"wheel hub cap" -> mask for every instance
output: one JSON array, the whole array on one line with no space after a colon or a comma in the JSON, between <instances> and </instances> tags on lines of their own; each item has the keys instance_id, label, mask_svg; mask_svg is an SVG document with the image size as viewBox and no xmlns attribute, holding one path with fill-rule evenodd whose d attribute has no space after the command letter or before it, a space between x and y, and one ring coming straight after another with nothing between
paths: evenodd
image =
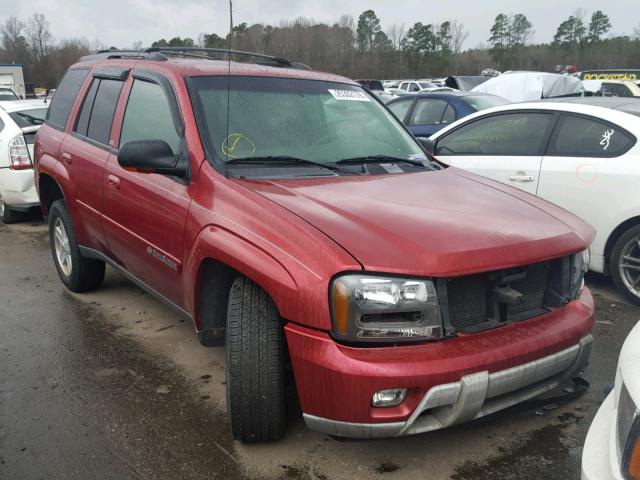
<instances>
[{"instance_id":1,"label":"wheel hub cap","mask_svg":"<svg viewBox=\"0 0 640 480\"><path fill-rule=\"evenodd\" d=\"M54 248L58 264L63 273L67 276L70 276L72 271L72 260L70 250L69 241L65 226L60 218L57 218L54 223L54 229L53 233L54 239Z\"/></svg>"}]
</instances>

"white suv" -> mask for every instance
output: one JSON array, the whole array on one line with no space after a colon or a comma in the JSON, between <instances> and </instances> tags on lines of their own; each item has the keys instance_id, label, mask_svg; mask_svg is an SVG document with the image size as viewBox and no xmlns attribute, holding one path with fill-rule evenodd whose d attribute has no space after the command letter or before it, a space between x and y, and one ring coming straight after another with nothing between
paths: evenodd
<instances>
[{"instance_id":1,"label":"white suv","mask_svg":"<svg viewBox=\"0 0 640 480\"><path fill-rule=\"evenodd\" d=\"M33 159L33 147L36 133L43 122L49 105L18 101L9 102L0 102L0 221L4 223L11 223L19 220L23 213L40 204L34 184Z\"/></svg>"}]
</instances>

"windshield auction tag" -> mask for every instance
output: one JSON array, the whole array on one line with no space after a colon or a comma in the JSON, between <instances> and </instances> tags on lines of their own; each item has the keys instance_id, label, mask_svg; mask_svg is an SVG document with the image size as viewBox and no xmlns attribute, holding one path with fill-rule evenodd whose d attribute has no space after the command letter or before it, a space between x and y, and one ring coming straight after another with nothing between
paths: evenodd
<instances>
[{"instance_id":1,"label":"windshield auction tag","mask_svg":"<svg viewBox=\"0 0 640 480\"><path fill-rule=\"evenodd\" d=\"M341 101L358 101L371 102L370 98L363 92L355 90L340 90L330 89L328 90L335 99Z\"/></svg>"}]
</instances>

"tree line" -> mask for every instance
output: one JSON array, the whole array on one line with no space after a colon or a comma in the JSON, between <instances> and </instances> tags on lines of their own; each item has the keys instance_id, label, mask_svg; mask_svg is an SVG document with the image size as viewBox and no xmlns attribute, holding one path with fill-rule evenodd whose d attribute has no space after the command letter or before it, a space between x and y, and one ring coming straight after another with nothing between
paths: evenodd
<instances>
[{"instance_id":1,"label":"tree line","mask_svg":"<svg viewBox=\"0 0 640 480\"><path fill-rule=\"evenodd\" d=\"M224 36L213 33L201 33L197 37L160 39L151 44L155 47L183 47L234 48L285 57L293 61L305 63L316 69L342 74L354 78L425 78L456 74L479 74L484 68L554 71L558 65L578 65L579 69L640 67L640 24L631 35L607 36L613 27L609 18L601 9L590 14L581 9L559 23L556 33L550 43L530 44L535 29L530 20L522 13L496 15L485 46L465 50L463 46L469 31L457 20L447 20L440 23L417 22L408 27L397 23L384 30L380 19L373 10L366 10L357 18L345 14L332 23L319 23L303 17L281 21L277 25L240 23ZM25 81L50 88L56 85L69 65L91 50L87 41L81 39L53 40L48 22L43 15L37 13L25 21L11 17L0 29L0 63L20 63L24 65ZM142 42L135 42L127 48L140 48Z\"/></svg>"}]
</instances>

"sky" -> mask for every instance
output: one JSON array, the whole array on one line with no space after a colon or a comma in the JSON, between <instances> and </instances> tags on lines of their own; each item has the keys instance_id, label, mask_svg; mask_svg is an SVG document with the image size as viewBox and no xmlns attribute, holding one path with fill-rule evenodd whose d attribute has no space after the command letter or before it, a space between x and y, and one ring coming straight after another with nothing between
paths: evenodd
<instances>
[{"instance_id":1,"label":"sky","mask_svg":"<svg viewBox=\"0 0 640 480\"><path fill-rule=\"evenodd\" d=\"M611 0L607 2L591 0L522 0L515 2L488 0L427 1L423 0L353 0L349 2L342 0L234 0L234 23L268 23L275 24L284 19L290 20L302 16L321 22L333 22L346 13L356 18L366 9L373 9L381 20L382 28L386 31L393 23L404 24L407 29L416 22L437 23L447 20L459 20L470 33L463 48L472 48L486 42L495 16L500 13L524 13L532 23L535 32L531 42L550 42L560 22L580 8L590 16L593 11L599 8L609 15L613 28L610 34L632 34L634 27L640 27L640 18L637 14L638 0ZM50 23L50 28L55 40L70 38L84 38L94 45L128 48L138 41L145 46L160 38L187 37L197 39L200 33L216 33L222 36L229 30L228 0L0 0L0 24L12 16L25 20L36 12L44 14Z\"/></svg>"}]
</instances>

